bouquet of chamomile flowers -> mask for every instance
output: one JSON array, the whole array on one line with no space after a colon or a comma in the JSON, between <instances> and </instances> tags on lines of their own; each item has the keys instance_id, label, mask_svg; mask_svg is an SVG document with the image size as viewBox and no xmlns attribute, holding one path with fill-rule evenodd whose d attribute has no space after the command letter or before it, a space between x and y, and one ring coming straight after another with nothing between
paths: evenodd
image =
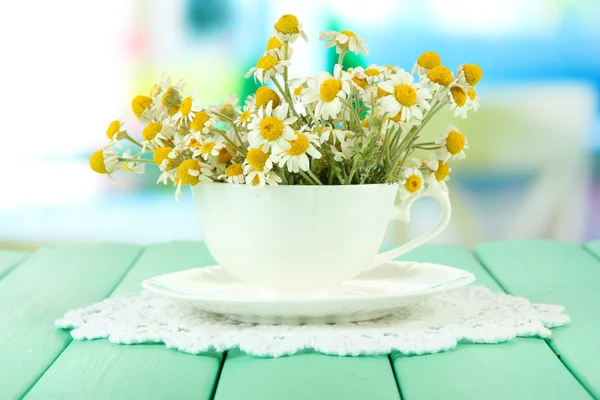
<instances>
[{"instance_id":1,"label":"bouquet of chamomile flowers","mask_svg":"<svg viewBox=\"0 0 600 400\"><path fill-rule=\"evenodd\" d=\"M347 52L368 54L368 47L364 40L349 30L322 32L319 39L327 41L326 47L335 47L339 57L333 71L306 77L289 77L288 70L293 55L292 46L299 37L307 40L301 24L293 14L281 17L274 25L274 35L268 40L265 53L245 75L263 84L245 100L242 109L236 96L217 106L202 106L196 99L193 91L187 92L181 82L175 83L167 78L154 85L149 94L136 96L132 102L133 112L144 126L141 140L132 139L120 120L112 121L107 130L109 145L91 155L90 166L96 172L109 175L119 169L142 174L146 164L155 164L162 171L158 182L174 184L178 197L183 186L215 182L262 187L266 185L342 185L399 183L403 198L416 194L434 184L444 191L450 171L449 162L464 158L468 140L456 127L450 126L434 142L419 142L419 135L425 124L441 109L448 105L456 117L466 118L468 111L477 111L480 103L474 88L483 75L479 66L472 64L461 64L455 73L442 64L438 53L426 52L421 55L410 72L394 66L380 65L343 69L342 62ZM130 149L121 154L116 150L124 139L140 148L134 155ZM430 150L431 154L424 161L410 157L416 149Z\"/></svg>"}]
</instances>

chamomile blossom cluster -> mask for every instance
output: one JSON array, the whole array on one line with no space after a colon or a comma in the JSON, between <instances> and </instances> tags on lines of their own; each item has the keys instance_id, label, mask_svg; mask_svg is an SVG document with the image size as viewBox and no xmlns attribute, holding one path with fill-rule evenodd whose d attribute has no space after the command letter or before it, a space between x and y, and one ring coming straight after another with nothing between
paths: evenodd
<instances>
[{"instance_id":1,"label":"chamomile blossom cluster","mask_svg":"<svg viewBox=\"0 0 600 400\"><path fill-rule=\"evenodd\" d=\"M90 165L95 172L110 175L119 170L142 174L147 163L160 169L159 183L174 185L178 197L183 186L214 182L261 187L267 185L339 185L385 183L399 183L403 198L416 195L429 186L446 191L452 163L465 157L468 141L459 128L450 125L435 141L420 142L420 133L431 117L441 109L449 109L455 117L463 118L480 108L476 88L483 71L475 64L462 64L454 71L445 66L437 53L428 50L419 57L410 71L396 66L371 64L343 69L344 56L349 52L368 55L369 49L365 41L350 30L322 32L319 38L335 49L339 60L332 71L325 71L313 76L289 77L293 46L299 38L308 39L295 15L286 14L276 22L263 54L245 76L262 85L241 104L235 95L219 105L203 106L193 90L188 90L185 84L164 76L144 95L138 95L132 101L132 110L141 124L141 138L131 137L122 120L109 122L106 132L108 145L91 156ZM425 159L415 159L413 152L426 150ZM133 147L121 152L124 141Z\"/></svg>"}]
</instances>

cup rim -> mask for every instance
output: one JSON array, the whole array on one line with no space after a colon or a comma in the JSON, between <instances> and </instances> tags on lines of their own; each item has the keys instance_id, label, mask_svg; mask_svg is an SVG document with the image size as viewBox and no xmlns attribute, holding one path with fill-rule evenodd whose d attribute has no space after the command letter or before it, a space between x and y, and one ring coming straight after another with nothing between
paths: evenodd
<instances>
[{"instance_id":1,"label":"cup rim","mask_svg":"<svg viewBox=\"0 0 600 400\"><path fill-rule=\"evenodd\" d=\"M283 184L273 185L266 185L260 188L244 184L233 184L222 182L210 182L206 183L199 183L196 185L192 186L192 189L197 189L201 187L205 187L211 185L216 185L224 187L237 188L245 188L243 190L280 190L294 188L298 188L292 190L298 190L302 188L308 188L320 190L330 189L345 188L345 190L352 188L359 189L357 188L373 187L398 186L400 183L388 183L366 184L338 185L287 185Z\"/></svg>"}]
</instances>

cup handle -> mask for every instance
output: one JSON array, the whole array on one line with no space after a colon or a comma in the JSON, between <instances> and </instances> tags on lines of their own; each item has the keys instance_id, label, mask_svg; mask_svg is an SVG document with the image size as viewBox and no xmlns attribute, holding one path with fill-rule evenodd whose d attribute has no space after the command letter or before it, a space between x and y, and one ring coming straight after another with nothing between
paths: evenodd
<instances>
[{"instance_id":1,"label":"cup handle","mask_svg":"<svg viewBox=\"0 0 600 400\"><path fill-rule=\"evenodd\" d=\"M447 190L434 186L424 190L419 194L408 198L398 206L394 206L391 214L390 219L395 220L399 220L406 223L410 223L410 214L411 208L414 202L422 197L431 197L438 201L441 207L441 216L436 226L428 232L397 248L377 255L365 270L369 270L392 260L418 247L437 236L444 230L450 221L451 213L451 206Z\"/></svg>"}]
</instances>

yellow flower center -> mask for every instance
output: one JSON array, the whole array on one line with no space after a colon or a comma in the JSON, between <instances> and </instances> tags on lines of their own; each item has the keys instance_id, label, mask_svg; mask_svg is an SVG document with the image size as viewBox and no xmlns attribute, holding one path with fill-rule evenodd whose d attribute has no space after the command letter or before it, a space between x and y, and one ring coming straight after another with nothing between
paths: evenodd
<instances>
[{"instance_id":1,"label":"yellow flower center","mask_svg":"<svg viewBox=\"0 0 600 400\"><path fill-rule=\"evenodd\" d=\"M352 79L357 85L363 89L366 89L367 85L367 83L366 78L360 78L355 76Z\"/></svg>"},{"instance_id":2,"label":"yellow flower center","mask_svg":"<svg viewBox=\"0 0 600 400\"><path fill-rule=\"evenodd\" d=\"M202 146L200 151L201 151L202 154L210 154L214 148L216 144L215 142L207 142Z\"/></svg>"},{"instance_id":3,"label":"yellow flower center","mask_svg":"<svg viewBox=\"0 0 600 400\"><path fill-rule=\"evenodd\" d=\"M361 125L363 128L367 128L369 123L369 118L365 118L361 123Z\"/></svg>"},{"instance_id":4,"label":"yellow flower center","mask_svg":"<svg viewBox=\"0 0 600 400\"><path fill-rule=\"evenodd\" d=\"M406 179L405 185L404 185L407 191L411 193L415 193L415 192L419 191L422 185L422 178L417 175L412 175Z\"/></svg>"},{"instance_id":5,"label":"yellow flower center","mask_svg":"<svg viewBox=\"0 0 600 400\"><path fill-rule=\"evenodd\" d=\"M434 67L427 73L427 77L433 82L443 86L447 86L451 84L453 80L453 76L451 71L445 66L438 65Z\"/></svg>"},{"instance_id":6,"label":"yellow flower center","mask_svg":"<svg viewBox=\"0 0 600 400\"><path fill-rule=\"evenodd\" d=\"M272 36L268 41L266 48L267 51L280 48L284 45L283 44L276 36Z\"/></svg>"},{"instance_id":7,"label":"yellow flower center","mask_svg":"<svg viewBox=\"0 0 600 400\"><path fill-rule=\"evenodd\" d=\"M160 147L155 150L153 154L153 158L156 164L159 165L166 159L169 161L168 156L172 150L171 148L167 147Z\"/></svg>"},{"instance_id":8,"label":"yellow flower center","mask_svg":"<svg viewBox=\"0 0 600 400\"><path fill-rule=\"evenodd\" d=\"M269 155L258 148L253 148L248 151L246 158L251 167L256 171L261 172L263 171L266 163L268 159Z\"/></svg>"},{"instance_id":9,"label":"yellow flower center","mask_svg":"<svg viewBox=\"0 0 600 400\"><path fill-rule=\"evenodd\" d=\"M199 147L200 145L200 143L194 138L193 138L189 141L188 146L188 147L193 148Z\"/></svg>"},{"instance_id":10,"label":"yellow flower center","mask_svg":"<svg viewBox=\"0 0 600 400\"><path fill-rule=\"evenodd\" d=\"M93 171L100 174L107 174L106 165L105 167L103 150L99 150L92 154L90 158L90 166Z\"/></svg>"},{"instance_id":11,"label":"yellow flower center","mask_svg":"<svg viewBox=\"0 0 600 400\"><path fill-rule=\"evenodd\" d=\"M293 94L295 96L300 96L301 93L303 89L302 85L301 85L299 86L298 86L294 89Z\"/></svg>"},{"instance_id":12,"label":"yellow flower center","mask_svg":"<svg viewBox=\"0 0 600 400\"><path fill-rule=\"evenodd\" d=\"M109 124L109 126L107 129L106 134L109 139L113 139L114 135L118 133L120 130L121 124L119 120L115 120Z\"/></svg>"},{"instance_id":13,"label":"yellow flower center","mask_svg":"<svg viewBox=\"0 0 600 400\"><path fill-rule=\"evenodd\" d=\"M197 113L196 114L190 126L190 129L197 132L201 131L205 126L206 122L210 120L210 116L207 112L202 111Z\"/></svg>"},{"instance_id":14,"label":"yellow flower center","mask_svg":"<svg viewBox=\"0 0 600 400\"><path fill-rule=\"evenodd\" d=\"M431 69L441 64L441 60L440 56L436 53L431 51L423 53L418 59L417 62L421 67L428 69Z\"/></svg>"},{"instance_id":15,"label":"yellow flower center","mask_svg":"<svg viewBox=\"0 0 600 400\"><path fill-rule=\"evenodd\" d=\"M470 87L467 91L467 94L471 100L475 100L477 96L474 88Z\"/></svg>"},{"instance_id":16,"label":"yellow flower center","mask_svg":"<svg viewBox=\"0 0 600 400\"><path fill-rule=\"evenodd\" d=\"M181 163L177 169L177 174L179 178L181 183L184 185L188 184L193 186L199 182L199 176L190 175L189 170L200 171L200 164L198 160L194 159L188 159Z\"/></svg>"},{"instance_id":17,"label":"yellow flower center","mask_svg":"<svg viewBox=\"0 0 600 400\"><path fill-rule=\"evenodd\" d=\"M254 178L253 178L251 183L254 185L256 185L260 184L260 179L258 175L255 175Z\"/></svg>"},{"instance_id":18,"label":"yellow flower center","mask_svg":"<svg viewBox=\"0 0 600 400\"><path fill-rule=\"evenodd\" d=\"M309 146L309 142L306 136L298 132L294 132L296 133L296 139L293 141L288 141L292 147L286 151L287 153L294 156L302 154L307 150Z\"/></svg>"},{"instance_id":19,"label":"yellow flower center","mask_svg":"<svg viewBox=\"0 0 600 400\"><path fill-rule=\"evenodd\" d=\"M274 28L279 32L283 34L299 34L299 23L297 17L291 14L285 14L279 18L279 20L275 23Z\"/></svg>"},{"instance_id":20,"label":"yellow flower center","mask_svg":"<svg viewBox=\"0 0 600 400\"><path fill-rule=\"evenodd\" d=\"M446 147L449 153L455 155L459 153L463 150L465 143L465 139L464 135L459 132L453 130L449 132L449 133L446 139Z\"/></svg>"},{"instance_id":21,"label":"yellow flower center","mask_svg":"<svg viewBox=\"0 0 600 400\"><path fill-rule=\"evenodd\" d=\"M400 104L404 106L409 107L415 104L417 100L417 94L415 89L410 85L406 84L402 84L395 87L395 98Z\"/></svg>"},{"instance_id":22,"label":"yellow flower center","mask_svg":"<svg viewBox=\"0 0 600 400\"><path fill-rule=\"evenodd\" d=\"M149 141L153 140L159 132L163 129L163 125L161 123L157 122L152 122L146 126L143 130L142 132L142 136L144 140Z\"/></svg>"},{"instance_id":23,"label":"yellow flower center","mask_svg":"<svg viewBox=\"0 0 600 400\"><path fill-rule=\"evenodd\" d=\"M402 112L400 111L393 117L391 117L392 120L396 122L400 122L401 116L402 116Z\"/></svg>"},{"instance_id":24,"label":"yellow flower center","mask_svg":"<svg viewBox=\"0 0 600 400\"><path fill-rule=\"evenodd\" d=\"M260 123L260 130L261 134L266 140L271 141L278 139L282 135L284 127L282 122L278 118L271 116L262 119Z\"/></svg>"},{"instance_id":25,"label":"yellow flower center","mask_svg":"<svg viewBox=\"0 0 600 400\"><path fill-rule=\"evenodd\" d=\"M380 72L378 69L374 68L369 68L364 71L364 72L367 76L374 77L372 76L377 76L381 73Z\"/></svg>"},{"instance_id":26,"label":"yellow flower center","mask_svg":"<svg viewBox=\"0 0 600 400\"><path fill-rule=\"evenodd\" d=\"M187 117L191 111L193 101L191 97L186 97L182 102L180 106L180 111L183 117Z\"/></svg>"},{"instance_id":27,"label":"yellow flower center","mask_svg":"<svg viewBox=\"0 0 600 400\"><path fill-rule=\"evenodd\" d=\"M320 96L322 100L326 102L330 102L335 99L337 95L342 89L342 83L340 80L333 78L329 78L323 82L320 88Z\"/></svg>"},{"instance_id":28,"label":"yellow flower center","mask_svg":"<svg viewBox=\"0 0 600 400\"><path fill-rule=\"evenodd\" d=\"M474 64L466 64L463 66L463 70L467 83L472 86L476 85L481 79L482 77L482 70L478 65Z\"/></svg>"},{"instance_id":29,"label":"yellow flower center","mask_svg":"<svg viewBox=\"0 0 600 400\"><path fill-rule=\"evenodd\" d=\"M341 30L340 33L344 34L349 37L356 37L356 34L354 32L347 30Z\"/></svg>"},{"instance_id":30,"label":"yellow flower center","mask_svg":"<svg viewBox=\"0 0 600 400\"><path fill-rule=\"evenodd\" d=\"M261 68L265 70L269 70L275 67L278 63L278 61L276 57L269 55L265 55L259 59L256 65L256 69Z\"/></svg>"},{"instance_id":31,"label":"yellow flower center","mask_svg":"<svg viewBox=\"0 0 600 400\"><path fill-rule=\"evenodd\" d=\"M435 177L437 181L443 181L449 174L449 164L441 161L438 161L438 168L435 172Z\"/></svg>"},{"instance_id":32,"label":"yellow flower center","mask_svg":"<svg viewBox=\"0 0 600 400\"><path fill-rule=\"evenodd\" d=\"M237 176L243 174L242 164L233 164L227 167L225 172L226 176L231 177Z\"/></svg>"},{"instance_id":33,"label":"yellow flower center","mask_svg":"<svg viewBox=\"0 0 600 400\"><path fill-rule=\"evenodd\" d=\"M162 105L167 108L172 107L178 107L181 103L181 96L177 90L174 87L170 86L165 92L163 95L162 100Z\"/></svg>"},{"instance_id":34,"label":"yellow flower center","mask_svg":"<svg viewBox=\"0 0 600 400\"><path fill-rule=\"evenodd\" d=\"M378 86L377 87L377 97L378 99L385 96L392 94L382 89Z\"/></svg>"},{"instance_id":35,"label":"yellow flower center","mask_svg":"<svg viewBox=\"0 0 600 400\"><path fill-rule=\"evenodd\" d=\"M230 103L225 103L221 108L219 112L222 114L223 114L228 117L233 119L235 116L235 110L234 106Z\"/></svg>"},{"instance_id":36,"label":"yellow flower center","mask_svg":"<svg viewBox=\"0 0 600 400\"><path fill-rule=\"evenodd\" d=\"M132 101L132 109L134 113L138 118L142 115L145 110L149 108L152 103L152 99L149 97L141 95L135 97Z\"/></svg>"},{"instance_id":37,"label":"yellow flower center","mask_svg":"<svg viewBox=\"0 0 600 400\"><path fill-rule=\"evenodd\" d=\"M228 149L227 147L224 147L219 150L218 159L219 162L224 164L232 160L234 152L232 149Z\"/></svg>"},{"instance_id":38,"label":"yellow flower center","mask_svg":"<svg viewBox=\"0 0 600 400\"><path fill-rule=\"evenodd\" d=\"M251 114L250 110L244 110L240 115L240 120L245 122L246 121L250 118Z\"/></svg>"},{"instance_id":39,"label":"yellow flower center","mask_svg":"<svg viewBox=\"0 0 600 400\"><path fill-rule=\"evenodd\" d=\"M452 96L455 102L458 107L461 107L465 105L467 99L467 95L463 89L459 86L453 86L450 90Z\"/></svg>"},{"instance_id":40,"label":"yellow flower center","mask_svg":"<svg viewBox=\"0 0 600 400\"><path fill-rule=\"evenodd\" d=\"M277 107L280 103L280 98L276 92L268 87L263 86L258 88L256 92L256 97L255 99L256 103L256 107L260 108L261 107L266 107L269 101L273 101L273 108Z\"/></svg>"}]
</instances>

